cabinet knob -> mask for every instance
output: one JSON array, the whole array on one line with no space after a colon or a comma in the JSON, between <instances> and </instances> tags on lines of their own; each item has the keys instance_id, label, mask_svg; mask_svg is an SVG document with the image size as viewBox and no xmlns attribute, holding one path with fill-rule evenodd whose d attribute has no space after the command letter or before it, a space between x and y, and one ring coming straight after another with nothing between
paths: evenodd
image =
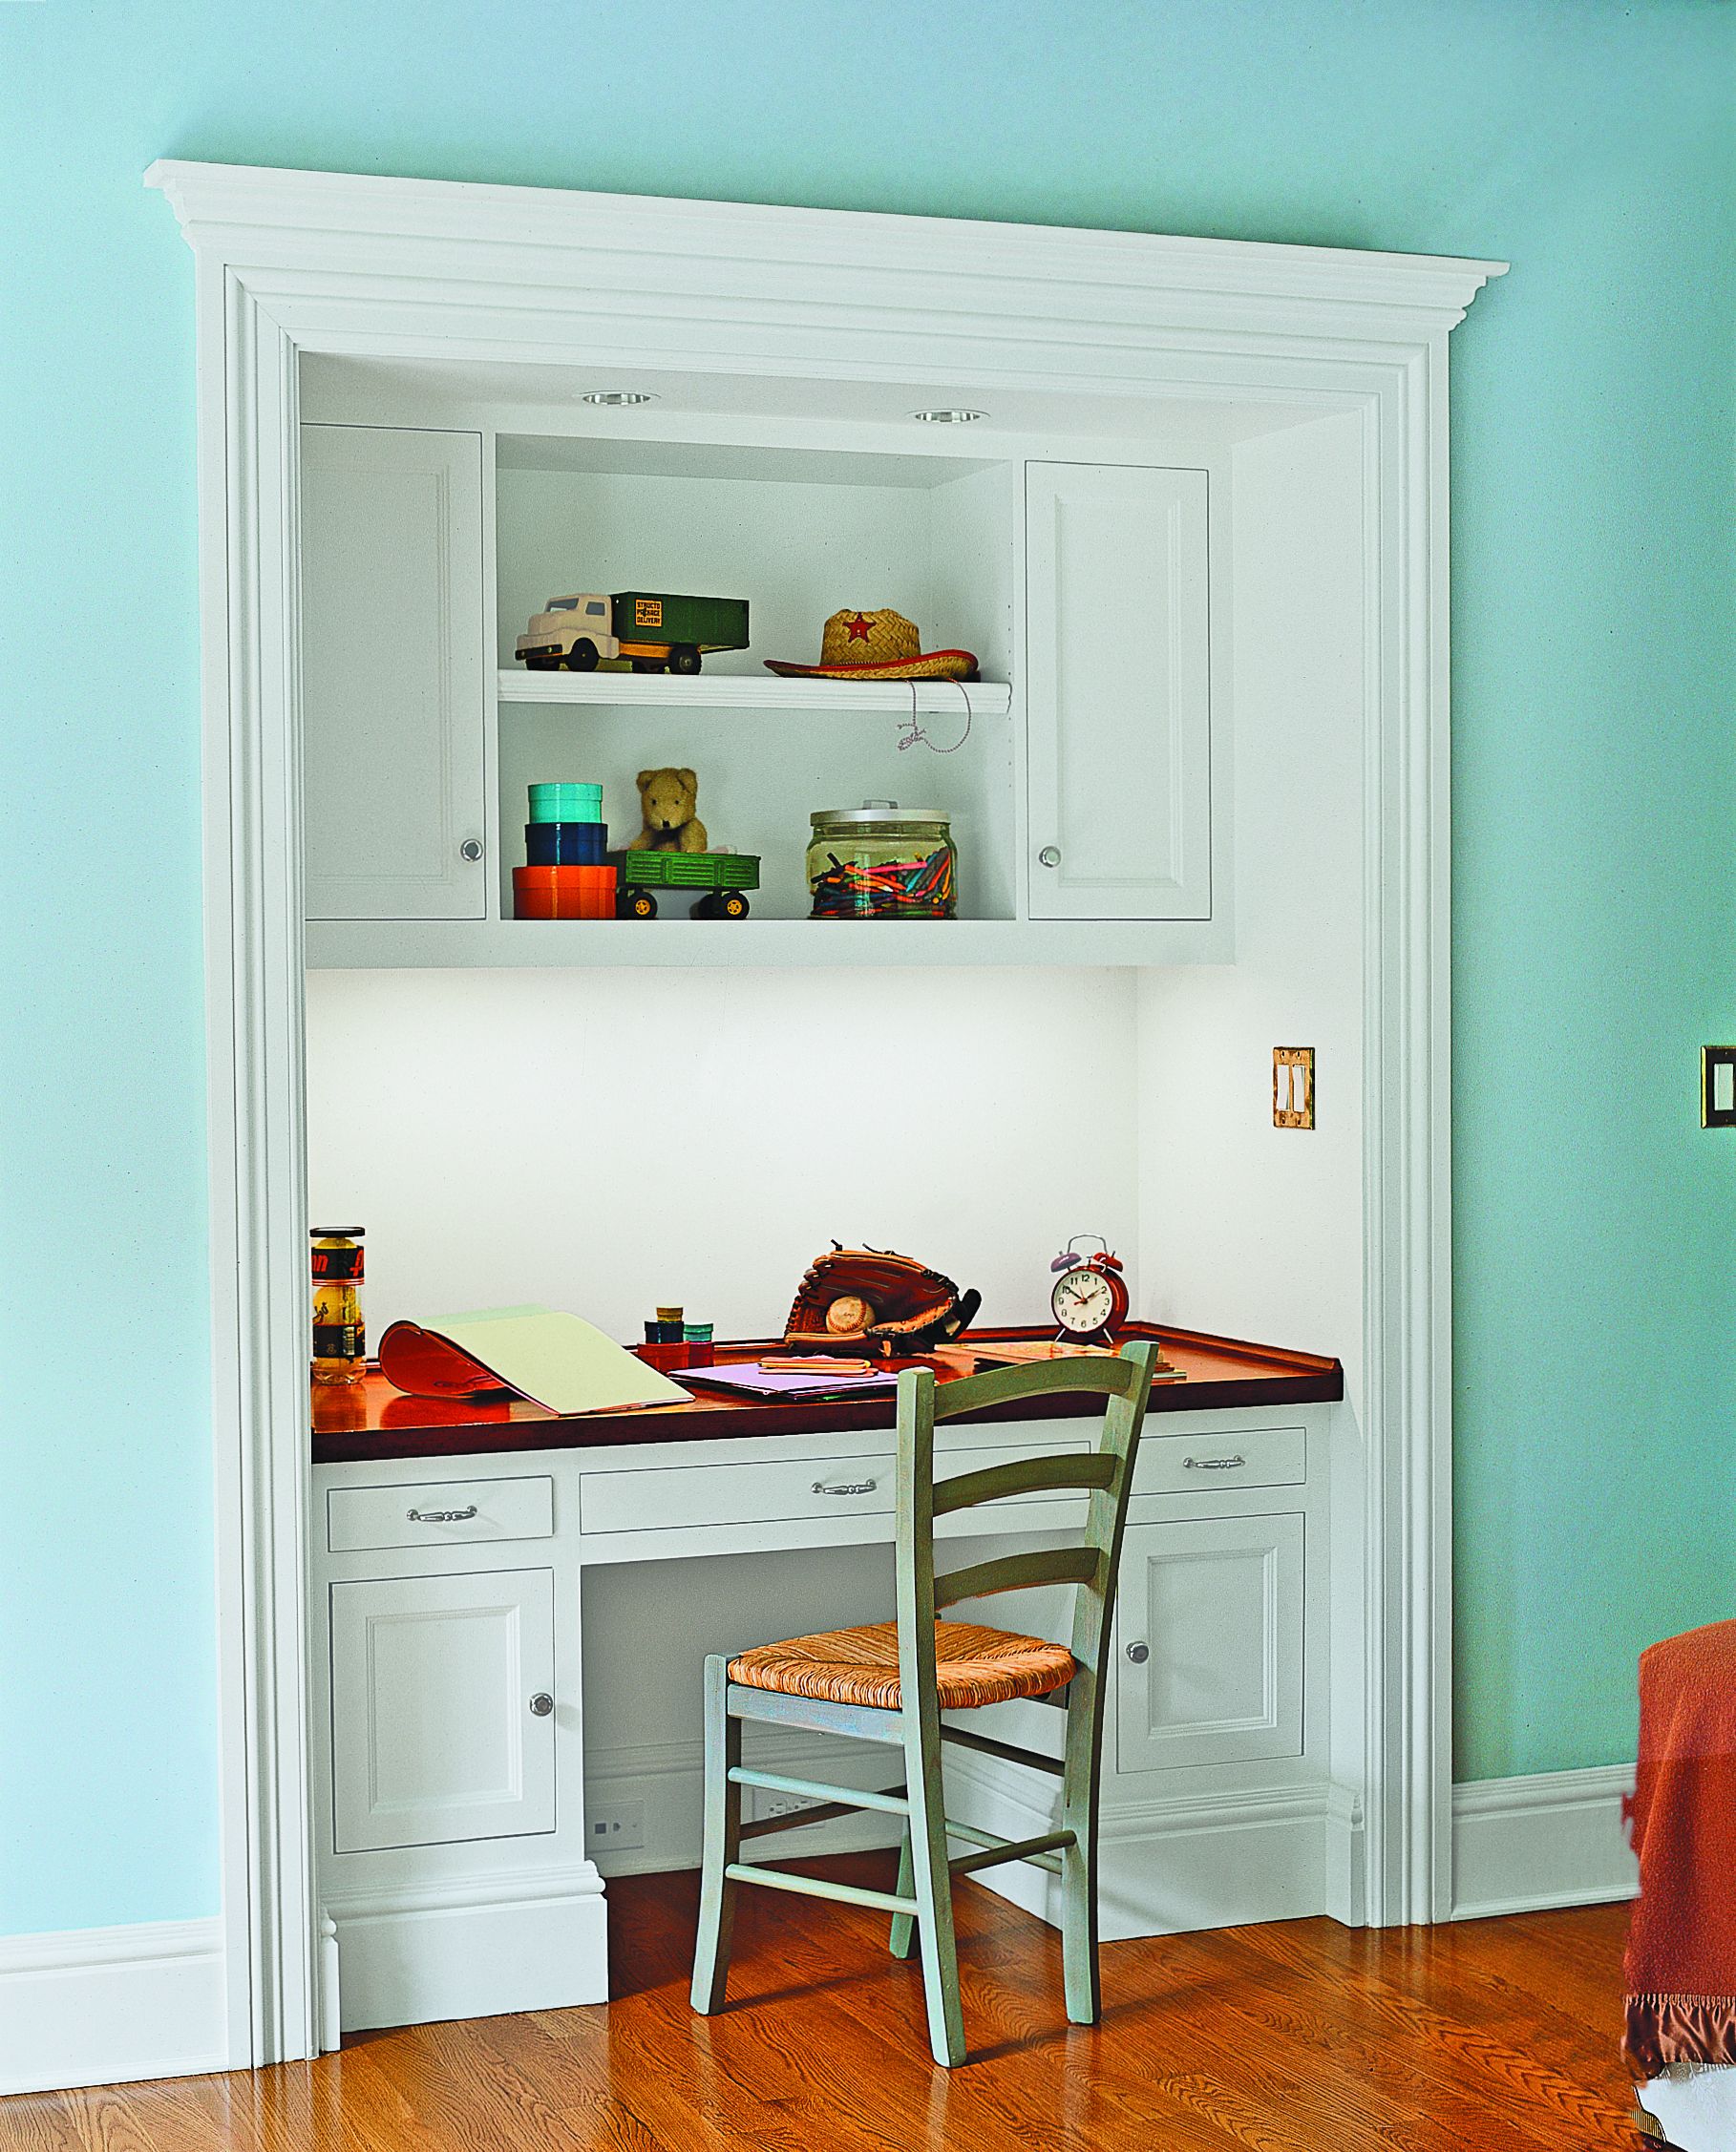
<instances>
[{"instance_id":1,"label":"cabinet knob","mask_svg":"<svg viewBox=\"0 0 1736 2152\"><path fill-rule=\"evenodd\" d=\"M460 857L468 863L476 863L483 857L483 845L479 839L473 837L464 840L459 847Z\"/></svg>"},{"instance_id":2,"label":"cabinet knob","mask_svg":"<svg viewBox=\"0 0 1736 2152\"><path fill-rule=\"evenodd\" d=\"M1126 1656L1133 1663L1138 1665L1145 1664L1150 1656L1148 1643L1142 1641L1135 1641L1126 1645Z\"/></svg>"},{"instance_id":3,"label":"cabinet knob","mask_svg":"<svg viewBox=\"0 0 1736 2152\"><path fill-rule=\"evenodd\" d=\"M545 1718L551 1715L556 1707L552 1695L546 1692L538 1692L529 1698L529 1708L532 1714L540 1718Z\"/></svg>"},{"instance_id":4,"label":"cabinet knob","mask_svg":"<svg viewBox=\"0 0 1736 2152\"><path fill-rule=\"evenodd\" d=\"M1039 864L1049 870L1058 868L1061 862L1061 852L1057 846L1051 844L1042 847L1037 855Z\"/></svg>"}]
</instances>

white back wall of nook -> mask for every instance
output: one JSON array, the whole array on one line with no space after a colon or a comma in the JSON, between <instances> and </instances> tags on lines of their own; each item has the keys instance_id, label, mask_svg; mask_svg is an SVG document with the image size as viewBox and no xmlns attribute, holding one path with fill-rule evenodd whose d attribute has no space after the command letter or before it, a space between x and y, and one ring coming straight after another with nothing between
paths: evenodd
<instances>
[{"instance_id":1,"label":"white back wall of nook","mask_svg":"<svg viewBox=\"0 0 1736 2152\"><path fill-rule=\"evenodd\" d=\"M1133 1262L1138 1234L1135 1123L1137 988L1132 970L906 971L315 972L307 981L309 1219L367 1229L366 1316L374 1340L393 1319L534 1300L572 1309L628 1340L659 1302L678 1302L727 1337L780 1329L801 1271L834 1238L900 1248L981 1291L990 1319L1046 1321L1049 1257L1070 1234L1100 1231Z\"/></svg>"}]
</instances>

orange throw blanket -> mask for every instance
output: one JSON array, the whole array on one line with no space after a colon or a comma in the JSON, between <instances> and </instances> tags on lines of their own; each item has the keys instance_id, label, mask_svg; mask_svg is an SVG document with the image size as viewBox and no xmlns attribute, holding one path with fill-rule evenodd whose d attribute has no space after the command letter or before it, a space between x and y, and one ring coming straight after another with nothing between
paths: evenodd
<instances>
[{"instance_id":1,"label":"orange throw blanket","mask_svg":"<svg viewBox=\"0 0 1736 2152\"><path fill-rule=\"evenodd\" d=\"M1633 1912L1625 1961L1626 2020L1624 2054L1637 2076L1650 2079L1673 2062L1736 2065L1736 1621L1724 1621L1654 1645L1640 1659L1640 1740L1636 1789L1628 1807L1641 1891Z\"/></svg>"}]
</instances>

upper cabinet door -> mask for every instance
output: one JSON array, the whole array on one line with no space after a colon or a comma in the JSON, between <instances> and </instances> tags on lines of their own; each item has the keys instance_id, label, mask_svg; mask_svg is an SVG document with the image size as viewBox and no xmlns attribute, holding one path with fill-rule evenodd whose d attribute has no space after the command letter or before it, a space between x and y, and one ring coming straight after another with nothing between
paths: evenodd
<instances>
[{"instance_id":1,"label":"upper cabinet door","mask_svg":"<svg viewBox=\"0 0 1736 2152\"><path fill-rule=\"evenodd\" d=\"M482 464L479 434L309 424L302 428L302 592L307 918L471 919L485 917Z\"/></svg>"},{"instance_id":2,"label":"upper cabinet door","mask_svg":"<svg viewBox=\"0 0 1736 2152\"><path fill-rule=\"evenodd\" d=\"M1036 463L1027 466L1027 662L1029 914L1037 919L1205 919L1212 915L1207 474L1203 471Z\"/></svg>"}]
</instances>

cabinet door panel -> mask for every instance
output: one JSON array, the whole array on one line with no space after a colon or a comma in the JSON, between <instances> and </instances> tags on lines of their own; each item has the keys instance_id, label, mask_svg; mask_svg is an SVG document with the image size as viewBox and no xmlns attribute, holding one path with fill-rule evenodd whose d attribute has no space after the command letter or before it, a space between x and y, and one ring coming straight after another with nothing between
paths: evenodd
<instances>
[{"instance_id":1,"label":"cabinet door panel","mask_svg":"<svg viewBox=\"0 0 1736 2152\"><path fill-rule=\"evenodd\" d=\"M485 864L462 857L461 846L485 834L481 437L469 433L307 424L302 428L302 656L307 917L311 918L479 918L485 915Z\"/></svg>"},{"instance_id":2,"label":"cabinet door panel","mask_svg":"<svg viewBox=\"0 0 1736 2152\"><path fill-rule=\"evenodd\" d=\"M1303 1517L1285 1514L1132 1526L1125 1533L1120 1577L1115 1697L1117 1770L1123 1772L1301 1755L1302 1746ZM1149 1655L1142 1662L1128 1655L1142 1644Z\"/></svg>"},{"instance_id":3,"label":"cabinet door panel","mask_svg":"<svg viewBox=\"0 0 1736 2152\"><path fill-rule=\"evenodd\" d=\"M1030 916L1045 918L1203 918L1211 916L1210 712L1207 477L1206 472L1033 463L1027 466L1027 670Z\"/></svg>"},{"instance_id":4,"label":"cabinet door panel","mask_svg":"<svg viewBox=\"0 0 1736 2152\"><path fill-rule=\"evenodd\" d=\"M336 1851L346 1852L545 1832L555 1828L554 1717L532 1714L530 1699L554 1686L554 1572L544 1570L334 1583L330 1588L333 1810Z\"/></svg>"}]
</instances>

